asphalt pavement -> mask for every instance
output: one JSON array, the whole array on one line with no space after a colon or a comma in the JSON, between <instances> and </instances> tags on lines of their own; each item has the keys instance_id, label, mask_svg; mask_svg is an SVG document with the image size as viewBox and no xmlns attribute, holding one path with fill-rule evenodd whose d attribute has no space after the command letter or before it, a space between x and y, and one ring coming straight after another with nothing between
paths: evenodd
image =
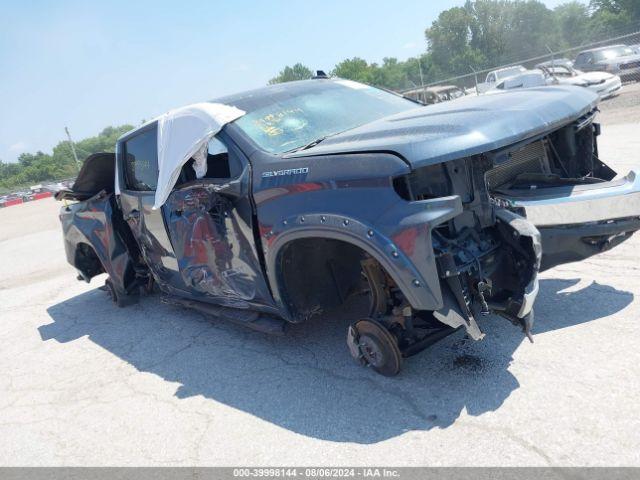
<instances>
[{"instance_id":1,"label":"asphalt pavement","mask_svg":"<svg viewBox=\"0 0 640 480\"><path fill-rule=\"evenodd\" d=\"M57 215L60 204L49 199L0 210L0 465L394 465L640 465L640 298L640 236L587 261L566 265L544 273L535 310L534 344L529 343L518 328L495 316L479 319L486 338L477 343L458 333L408 361L399 377L386 378L353 364L345 344L346 327L353 319L348 311L336 311L292 329L285 338L273 338L210 318L196 312L160 303L157 295L142 299L141 303L119 310L98 287L104 282L104 275L87 284L76 281L74 270L66 263ZM603 124L600 158L622 171L640 162L639 122Z\"/></svg>"}]
</instances>

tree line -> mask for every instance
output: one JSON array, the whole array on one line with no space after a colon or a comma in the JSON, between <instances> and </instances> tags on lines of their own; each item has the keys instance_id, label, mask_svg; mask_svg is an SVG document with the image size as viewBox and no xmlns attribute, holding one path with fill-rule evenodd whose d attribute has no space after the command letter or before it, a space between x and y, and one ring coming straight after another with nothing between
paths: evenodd
<instances>
[{"instance_id":1,"label":"tree line","mask_svg":"<svg viewBox=\"0 0 640 480\"><path fill-rule=\"evenodd\" d=\"M426 50L423 54L401 61L396 58L384 58L381 63L369 62L359 57L343 60L333 67L331 75L353 80L393 90L402 90L460 75L469 74L471 69L480 70L514 62L530 57L547 54L549 49L558 51L640 30L640 0L592 0L588 5L575 1L563 3L552 10L538 0L467 0L464 6L451 8L441 12L438 17L425 31ZM287 66L268 82L271 84L310 78L313 72L301 62L291 66Z\"/></svg>"},{"instance_id":2,"label":"tree line","mask_svg":"<svg viewBox=\"0 0 640 480\"><path fill-rule=\"evenodd\" d=\"M23 153L19 155L17 163L6 163L0 160L0 191L5 192L46 181L75 177L78 171L78 167L75 162L69 141L61 141L53 149L51 155L40 151L33 153ZM130 125L123 125L116 127L106 127L96 136L90 137L74 143L77 154L81 161L89 155L99 152L113 152L117 138L134 127Z\"/></svg>"}]
</instances>

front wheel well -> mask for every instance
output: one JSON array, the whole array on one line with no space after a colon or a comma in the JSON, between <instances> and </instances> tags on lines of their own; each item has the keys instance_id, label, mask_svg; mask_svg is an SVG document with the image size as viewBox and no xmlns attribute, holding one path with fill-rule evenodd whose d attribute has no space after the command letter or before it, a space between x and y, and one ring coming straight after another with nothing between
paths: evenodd
<instances>
[{"instance_id":1,"label":"front wheel well","mask_svg":"<svg viewBox=\"0 0 640 480\"><path fill-rule=\"evenodd\" d=\"M365 293L367 288L366 280L362 276L361 262L368 257L367 253L357 246L344 241L326 238L304 238L291 241L285 245L279 255L279 273L282 299L296 319L303 320L344 303L349 298L360 293Z\"/></svg>"}]
</instances>

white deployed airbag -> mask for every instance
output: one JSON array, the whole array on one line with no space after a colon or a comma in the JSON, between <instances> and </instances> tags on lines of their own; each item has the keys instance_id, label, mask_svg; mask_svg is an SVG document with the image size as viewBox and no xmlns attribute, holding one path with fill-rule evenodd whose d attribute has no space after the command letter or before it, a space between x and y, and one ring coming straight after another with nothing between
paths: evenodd
<instances>
[{"instance_id":1,"label":"white deployed airbag","mask_svg":"<svg viewBox=\"0 0 640 480\"><path fill-rule=\"evenodd\" d=\"M206 163L206 151L208 140L215 135L227 124L242 116L245 112L235 107L214 103L197 103L169 111L158 118L158 166L159 174L153 209L159 209L166 201L180 174L182 166L192 157L196 154L198 163L194 164L199 174L207 166L202 164L204 158Z\"/></svg>"},{"instance_id":2,"label":"white deployed airbag","mask_svg":"<svg viewBox=\"0 0 640 480\"><path fill-rule=\"evenodd\" d=\"M196 178L199 179L203 178L206 174L208 165L207 166L208 150L208 143L203 143L201 146L193 156L194 162L192 166L195 172Z\"/></svg>"}]
</instances>

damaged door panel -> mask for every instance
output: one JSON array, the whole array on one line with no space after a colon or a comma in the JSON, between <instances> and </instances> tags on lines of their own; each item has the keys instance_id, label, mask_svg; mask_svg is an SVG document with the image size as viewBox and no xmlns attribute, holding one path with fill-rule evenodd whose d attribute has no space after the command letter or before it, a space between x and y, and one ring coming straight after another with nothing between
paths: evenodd
<instances>
[{"instance_id":1,"label":"damaged door panel","mask_svg":"<svg viewBox=\"0 0 640 480\"><path fill-rule=\"evenodd\" d=\"M244 308L274 305L262 273L262 269L253 245L253 232L251 226L246 224L236 208L234 199L217 192L224 189L225 185L205 183L182 188L173 192L163 207L170 238L175 251L181 276L187 290L204 301L209 301L230 307Z\"/></svg>"},{"instance_id":2,"label":"damaged door panel","mask_svg":"<svg viewBox=\"0 0 640 480\"><path fill-rule=\"evenodd\" d=\"M601 129L595 121L598 97L584 88L557 86L461 98L457 101L425 106L357 82L319 76L312 80L276 85L170 111L119 138L114 154L87 159L72 191L57 196L78 202L62 208L61 217L68 259L86 280L104 271L121 296L132 296L152 278L164 294L164 301L236 322L266 333L282 334L289 323L302 322L353 301L354 320L346 329L347 350L357 362L385 375L396 375L406 359L459 330L476 341L491 333L481 318L492 313L514 324L533 342L535 301L539 291L538 272L613 248L640 229L640 169L619 176L600 159L596 141Z\"/></svg>"},{"instance_id":3,"label":"damaged door panel","mask_svg":"<svg viewBox=\"0 0 640 480\"><path fill-rule=\"evenodd\" d=\"M136 281L136 266L137 250L126 225L121 219L121 213L115 204L114 196L103 192L80 203L76 203L63 208L60 215L64 234L67 259L78 271L81 278L86 281L103 272L108 274L118 292L123 295L135 293L135 289L138 285Z\"/></svg>"},{"instance_id":4,"label":"damaged door panel","mask_svg":"<svg viewBox=\"0 0 640 480\"><path fill-rule=\"evenodd\" d=\"M119 305L125 305L123 299L128 298L134 299L145 275L146 268L140 262L140 254L132 234L123 217L114 195L115 154L111 153L99 153L90 156L85 160L72 189L64 189L56 193L55 199L66 202L60 212L66 254L68 262L77 269L80 279L88 282L98 274L106 272L109 276L112 296Z\"/></svg>"},{"instance_id":5,"label":"damaged door panel","mask_svg":"<svg viewBox=\"0 0 640 480\"><path fill-rule=\"evenodd\" d=\"M185 285L178 268L178 263L165 226L162 210L153 208L157 183L157 125L152 123L123 139L118 150L121 161L122 188L119 197L123 217L133 233L145 262L158 285L172 291L185 291Z\"/></svg>"}]
</instances>

